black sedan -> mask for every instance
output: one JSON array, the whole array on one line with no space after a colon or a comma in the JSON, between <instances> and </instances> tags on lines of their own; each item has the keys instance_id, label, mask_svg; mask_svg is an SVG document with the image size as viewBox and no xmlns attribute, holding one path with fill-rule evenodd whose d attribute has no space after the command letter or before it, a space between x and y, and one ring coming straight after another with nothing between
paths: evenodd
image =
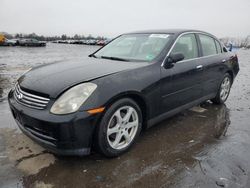
<instances>
[{"instance_id":1,"label":"black sedan","mask_svg":"<svg viewBox=\"0 0 250 188\"><path fill-rule=\"evenodd\" d=\"M34 68L19 78L14 89L10 91L8 98L10 107L17 124L25 134L52 152L65 155L84 155L89 154L92 148L109 157L117 156L127 151L134 143L142 130L156 124L166 118L207 100L211 100L217 104L222 104L227 100L232 84L239 70L238 59L236 55L226 49L215 36L205 32L189 30L156 30L130 33L119 36L108 44L79 62L67 62L44 65Z\"/></svg>"}]
</instances>

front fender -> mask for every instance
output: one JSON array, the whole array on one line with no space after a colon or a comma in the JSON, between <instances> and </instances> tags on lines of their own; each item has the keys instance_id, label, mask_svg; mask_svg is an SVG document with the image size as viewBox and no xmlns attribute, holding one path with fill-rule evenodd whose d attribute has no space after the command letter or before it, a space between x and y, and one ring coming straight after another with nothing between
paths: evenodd
<instances>
[{"instance_id":1,"label":"front fender","mask_svg":"<svg viewBox=\"0 0 250 188\"><path fill-rule=\"evenodd\" d=\"M160 102L159 104L160 98L160 68L156 65L154 65L138 69L125 72L122 72L105 77L91 81L97 84L98 87L95 91L88 99L80 109L80 110L84 111L95 108L108 106L114 101L124 96L135 95L143 99L147 105L149 109L149 114L150 116L158 113Z\"/></svg>"}]
</instances>

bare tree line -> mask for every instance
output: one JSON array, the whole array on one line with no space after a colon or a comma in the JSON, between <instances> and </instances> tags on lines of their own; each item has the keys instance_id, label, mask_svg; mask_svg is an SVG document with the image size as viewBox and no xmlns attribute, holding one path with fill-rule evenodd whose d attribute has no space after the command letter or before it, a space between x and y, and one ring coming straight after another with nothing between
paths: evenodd
<instances>
[{"instance_id":1,"label":"bare tree line","mask_svg":"<svg viewBox=\"0 0 250 188\"><path fill-rule=\"evenodd\" d=\"M250 48L250 35L249 35L244 38L240 37L236 38L230 37L226 37L219 39L227 46L229 46L231 42L231 44L235 47L242 48Z\"/></svg>"},{"instance_id":2,"label":"bare tree line","mask_svg":"<svg viewBox=\"0 0 250 188\"><path fill-rule=\"evenodd\" d=\"M40 41L47 41L64 40L75 40L92 39L102 40L106 39L106 37L100 36L95 37L91 35L86 35L88 36L76 34L73 36L69 36L65 34L64 34L60 36L48 36L38 35L35 33L28 34L24 34L20 33L14 34L13 35L5 32L0 32L0 34L2 33L7 39L20 38L31 38L36 39Z\"/></svg>"}]
</instances>

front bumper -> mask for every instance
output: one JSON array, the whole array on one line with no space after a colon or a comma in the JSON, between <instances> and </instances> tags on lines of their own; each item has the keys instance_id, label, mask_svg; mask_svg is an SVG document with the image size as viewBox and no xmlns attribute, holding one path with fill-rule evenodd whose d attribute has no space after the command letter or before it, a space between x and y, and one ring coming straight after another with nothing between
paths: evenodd
<instances>
[{"instance_id":1,"label":"front bumper","mask_svg":"<svg viewBox=\"0 0 250 188\"><path fill-rule=\"evenodd\" d=\"M38 110L27 107L20 104L14 99L13 95L13 91L10 91L8 98L9 105L12 113L21 131L33 140L48 150L54 153L61 155L86 155L90 153L92 143L92 139L95 127L97 123L98 117L97 115L91 115L83 111L65 115L54 115L49 112L50 106L43 110Z\"/></svg>"}]
</instances>

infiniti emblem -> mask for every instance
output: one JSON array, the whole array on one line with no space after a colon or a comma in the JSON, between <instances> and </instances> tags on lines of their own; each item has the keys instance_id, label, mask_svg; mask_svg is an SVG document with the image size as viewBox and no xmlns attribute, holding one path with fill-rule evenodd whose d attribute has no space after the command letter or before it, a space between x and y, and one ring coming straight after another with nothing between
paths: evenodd
<instances>
[{"instance_id":1,"label":"infiniti emblem","mask_svg":"<svg viewBox=\"0 0 250 188\"><path fill-rule=\"evenodd\" d=\"M18 93L20 94L17 94L17 97L20 101L23 97L23 94L22 93Z\"/></svg>"}]
</instances>

